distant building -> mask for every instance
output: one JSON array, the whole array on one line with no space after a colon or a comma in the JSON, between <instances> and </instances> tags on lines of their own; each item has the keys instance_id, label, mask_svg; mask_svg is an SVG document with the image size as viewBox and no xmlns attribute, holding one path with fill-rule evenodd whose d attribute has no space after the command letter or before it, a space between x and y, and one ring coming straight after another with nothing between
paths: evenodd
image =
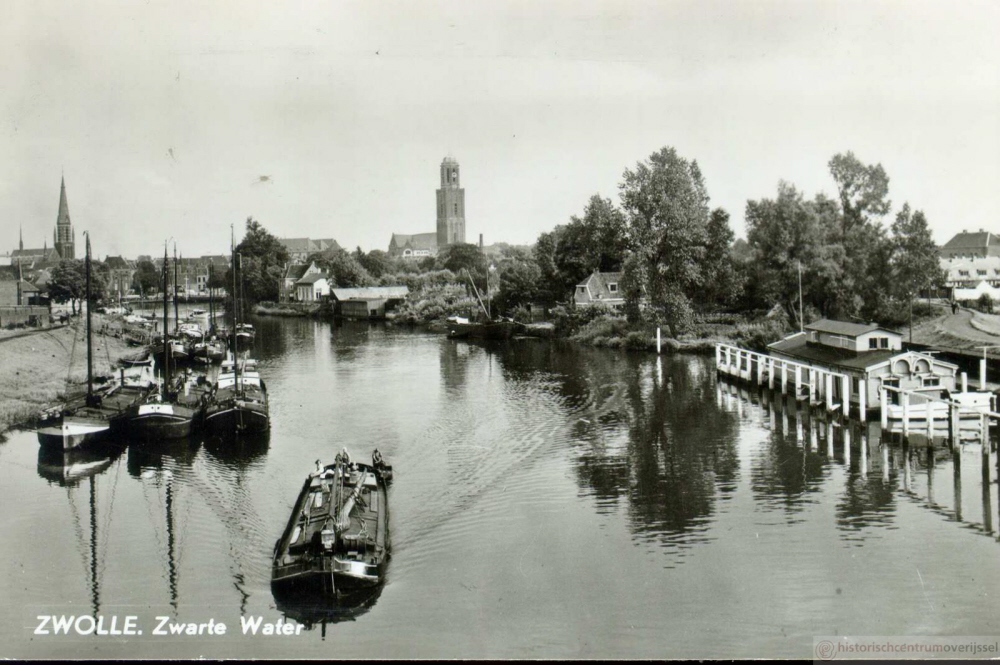
<instances>
[{"instance_id":1,"label":"distant building","mask_svg":"<svg viewBox=\"0 0 1000 665\"><path fill-rule=\"evenodd\" d=\"M432 233L408 234L393 234L390 241L388 252L390 256L411 259L417 259L429 256L436 256L445 246L453 244L464 244L466 240L465 192L460 183L460 166L453 157L447 156L440 165L440 186L436 191L436 231Z\"/></svg>"},{"instance_id":2,"label":"distant building","mask_svg":"<svg viewBox=\"0 0 1000 665\"><path fill-rule=\"evenodd\" d=\"M296 293L296 300L299 302L315 302L321 300L324 296L329 295L330 289L326 273L319 273L317 274L306 274L295 283Z\"/></svg>"},{"instance_id":3,"label":"distant building","mask_svg":"<svg viewBox=\"0 0 1000 665\"><path fill-rule=\"evenodd\" d=\"M947 290L946 296L961 302L978 300L984 293L995 301L1000 301L1000 256L986 256L971 258L940 258L940 265L945 274L945 279L944 283Z\"/></svg>"},{"instance_id":4,"label":"distant building","mask_svg":"<svg viewBox=\"0 0 1000 665\"><path fill-rule=\"evenodd\" d=\"M105 259L104 263L109 272L108 295L113 298L124 297L131 291L133 278L136 271L136 265L134 261L127 260L120 256L109 256Z\"/></svg>"},{"instance_id":5,"label":"distant building","mask_svg":"<svg viewBox=\"0 0 1000 665\"><path fill-rule=\"evenodd\" d=\"M575 306L589 306L597 304L602 304L616 310L624 307L625 301L620 285L622 272L595 272L575 286L574 300Z\"/></svg>"},{"instance_id":6,"label":"distant building","mask_svg":"<svg viewBox=\"0 0 1000 665\"><path fill-rule=\"evenodd\" d=\"M390 256L408 259L418 259L437 255L437 233L428 233L408 235L394 233L391 238L388 252Z\"/></svg>"},{"instance_id":7,"label":"distant building","mask_svg":"<svg viewBox=\"0 0 1000 665\"><path fill-rule=\"evenodd\" d=\"M308 264L290 264L286 267L285 272L279 283L279 302L284 303L295 301L297 298L297 290L296 285L299 280L308 275L317 274L323 274L322 270L316 266L315 261Z\"/></svg>"},{"instance_id":8,"label":"distant building","mask_svg":"<svg viewBox=\"0 0 1000 665\"><path fill-rule=\"evenodd\" d=\"M277 239L285 248L289 254L289 262L300 264L306 262L309 256L332 249L339 249L339 244L333 239L288 238Z\"/></svg>"},{"instance_id":9,"label":"distant building","mask_svg":"<svg viewBox=\"0 0 1000 665\"><path fill-rule=\"evenodd\" d=\"M981 229L977 232L969 232L964 230L956 235L939 249L939 256L944 259L951 258L980 258L996 256L1000 257L1000 236Z\"/></svg>"}]
</instances>

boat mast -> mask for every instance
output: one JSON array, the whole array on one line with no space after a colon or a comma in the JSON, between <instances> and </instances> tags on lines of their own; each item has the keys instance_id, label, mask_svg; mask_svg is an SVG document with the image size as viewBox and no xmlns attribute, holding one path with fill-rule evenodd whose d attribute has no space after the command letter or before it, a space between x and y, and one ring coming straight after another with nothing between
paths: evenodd
<instances>
[{"instance_id":1,"label":"boat mast","mask_svg":"<svg viewBox=\"0 0 1000 665\"><path fill-rule=\"evenodd\" d=\"M167 296L168 286L168 259L166 245L165 245L163 269L163 315L164 319L163 332L164 375L163 390L163 400L168 401L168 386L170 378L170 353L167 330L169 309Z\"/></svg>"},{"instance_id":2,"label":"boat mast","mask_svg":"<svg viewBox=\"0 0 1000 665\"><path fill-rule=\"evenodd\" d=\"M208 332L212 334L214 327L214 302L213 291L211 285L213 280L214 270L214 265L210 264L208 269L209 301L209 319Z\"/></svg>"},{"instance_id":3,"label":"boat mast","mask_svg":"<svg viewBox=\"0 0 1000 665\"><path fill-rule=\"evenodd\" d=\"M91 296L91 259L89 233L86 233L86 258L85 262L86 274L87 330L87 369L88 373L87 386L87 404L92 405L94 401L93 388L92 335L92 324L91 313L92 309Z\"/></svg>"},{"instance_id":4,"label":"boat mast","mask_svg":"<svg viewBox=\"0 0 1000 665\"><path fill-rule=\"evenodd\" d=\"M237 269L237 264L233 232L233 228L231 224L231 240L232 266L231 270L233 277L232 303L233 309L232 343L234 374L234 387L238 395L239 387L239 374L237 348L238 341L237 330L238 325L237 314L237 289L236 291L237 279L236 271Z\"/></svg>"},{"instance_id":5,"label":"boat mast","mask_svg":"<svg viewBox=\"0 0 1000 665\"><path fill-rule=\"evenodd\" d=\"M179 331L178 299L177 291L178 281L178 267L177 256L176 241L174 244L174 258L175 262L174 267L173 295L174 301L175 327L175 334Z\"/></svg>"}]
</instances>

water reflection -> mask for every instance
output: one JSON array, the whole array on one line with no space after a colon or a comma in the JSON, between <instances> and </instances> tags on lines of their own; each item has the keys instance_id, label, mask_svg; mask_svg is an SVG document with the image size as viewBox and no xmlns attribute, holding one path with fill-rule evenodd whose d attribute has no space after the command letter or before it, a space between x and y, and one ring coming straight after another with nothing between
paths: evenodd
<instances>
[{"instance_id":1,"label":"water reflection","mask_svg":"<svg viewBox=\"0 0 1000 665\"><path fill-rule=\"evenodd\" d=\"M39 445L37 469L38 475L48 481L56 483L61 486L75 487L81 480L100 474L111 466L124 452L126 447L111 440L90 446L68 450Z\"/></svg>"},{"instance_id":2,"label":"water reflection","mask_svg":"<svg viewBox=\"0 0 1000 665\"><path fill-rule=\"evenodd\" d=\"M354 621L371 610L378 600L385 584L364 590L348 596L344 596L337 599L289 598L279 595L274 596L276 607L286 618L291 619L304 626L306 630L312 630L319 626L321 637L325 639L327 625L348 621Z\"/></svg>"}]
</instances>

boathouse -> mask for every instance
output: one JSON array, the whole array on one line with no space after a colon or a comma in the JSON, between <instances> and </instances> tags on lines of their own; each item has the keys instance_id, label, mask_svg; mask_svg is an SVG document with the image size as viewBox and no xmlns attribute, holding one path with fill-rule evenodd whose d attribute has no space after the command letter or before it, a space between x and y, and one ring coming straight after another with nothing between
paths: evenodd
<instances>
[{"instance_id":1,"label":"boathouse","mask_svg":"<svg viewBox=\"0 0 1000 665\"><path fill-rule=\"evenodd\" d=\"M902 350L902 337L900 333L872 324L861 324L823 319L806 326L804 332L796 333L768 346L769 354L776 359L791 361L800 365L845 376L849 381L849 399L852 405L880 408L880 390L885 387L926 393L937 396L955 392L958 367L927 354ZM895 403L900 393L891 390L889 399Z\"/></svg>"},{"instance_id":2,"label":"boathouse","mask_svg":"<svg viewBox=\"0 0 1000 665\"><path fill-rule=\"evenodd\" d=\"M334 288L330 290L330 297L335 315L350 318L373 318L377 319L385 318L387 312L404 301L409 292L408 286L399 286L342 288Z\"/></svg>"}]
</instances>

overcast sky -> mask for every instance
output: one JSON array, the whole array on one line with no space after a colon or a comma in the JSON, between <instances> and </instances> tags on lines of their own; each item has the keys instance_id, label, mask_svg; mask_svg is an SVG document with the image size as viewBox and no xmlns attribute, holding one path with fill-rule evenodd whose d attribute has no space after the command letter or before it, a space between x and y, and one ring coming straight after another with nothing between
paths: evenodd
<instances>
[{"instance_id":1,"label":"overcast sky","mask_svg":"<svg viewBox=\"0 0 1000 665\"><path fill-rule=\"evenodd\" d=\"M21 226L26 248L52 242L61 173L65 174L71 216L81 248L83 230L91 231L96 256L158 254L170 238L186 256L227 252L231 223L239 237L248 215L279 237L333 237L346 248L387 249L391 233L434 232L440 161L450 153L459 161L466 194L467 240L527 244L580 211L595 192L617 201L622 171L666 145L700 164L714 206L729 210L736 235L743 236L746 200L775 196L779 179L792 182L808 195L836 192L826 164L835 153L851 150L865 163L882 163L890 177L891 219L904 201L925 212L939 244L962 228L1000 231L1000 4L992 1L940 2L901 1L543 2L226 2L215 0L148 2L5 0L0 4L0 253L16 248Z\"/></svg>"}]
</instances>

